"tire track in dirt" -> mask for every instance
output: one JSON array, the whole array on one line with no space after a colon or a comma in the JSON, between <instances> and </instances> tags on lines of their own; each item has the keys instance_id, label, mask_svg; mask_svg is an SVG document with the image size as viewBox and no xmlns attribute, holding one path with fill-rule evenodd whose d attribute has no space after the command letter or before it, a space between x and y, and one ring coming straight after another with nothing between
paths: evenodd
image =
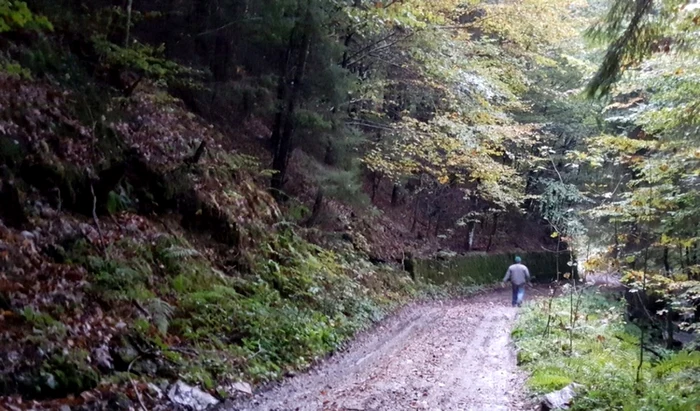
<instances>
[{"instance_id":1,"label":"tire track in dirt","mask_svg":"<svg viewBox=\"0 0 700 411\"><path fill-rule=\"evenodd\" d=\"M348 350L332 358L310 372L290 379L248 400L229 404L223 409L227 411L317 411L379 411L424 409L428 410L509 411L529 409L523 397L523 379L517 368L514 350L510 341L510 333L518 310L510 307L510 290L501 289L481 294L464 300L411 306L386 321L376 329L358 338Z\"/></svg>"}]
</instances>

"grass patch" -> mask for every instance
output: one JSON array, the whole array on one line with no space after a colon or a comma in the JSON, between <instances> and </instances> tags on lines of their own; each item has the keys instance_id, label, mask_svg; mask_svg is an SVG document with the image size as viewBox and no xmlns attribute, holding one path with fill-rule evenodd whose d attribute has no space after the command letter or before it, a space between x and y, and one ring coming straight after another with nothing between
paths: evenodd
<instances>
[{"instance_id":1,"label":"grass patch","mask_svg":"<svg viewBox=\"0 0 700 411\"><path fill-rule=\"evenodd\" d=\"M513 335L518 349L519 364L531 373L528 386L534 394L542 394L560 389L572 382L584 385L585 391L574 403L572 410L665 410L670 411L693 410L700 402L700 352L671 352L659 347L652 348L664 358L656 358L646 352L639 383L635 382L639 360L639 332L636 326L625 322L623 302L596 291L586 291L582 296L573 338L573 349L569 352L569 296L555 298L552 305L552 318L549 335L545 335L547 320L547 301L541 301L527 306L523 311ZM652 341L645 341L648 346L652 345Z\"/></svg>"}]
</instances>

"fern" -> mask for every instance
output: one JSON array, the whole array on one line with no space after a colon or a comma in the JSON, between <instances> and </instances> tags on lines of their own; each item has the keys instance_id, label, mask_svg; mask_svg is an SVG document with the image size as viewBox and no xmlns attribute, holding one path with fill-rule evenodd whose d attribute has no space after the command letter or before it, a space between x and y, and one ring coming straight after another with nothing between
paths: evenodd
<instances>
[{"instance_id":1,"label":"fern","mask_svg":"<svg viewBox=\"0 0 700 411\"><path fill-rule=\"evenodd\" d=\"M694 369L700 369L700 352L695 351L693 352L681 352L676 355L662 361L653 368L654 373L660 378L669 374Z\"/></svg>"},{"instance_id":2,"label":"fern","mask_svg":"<svg viewBox=\"0 0 700 411\"><path fill-rule=\"evenodd\" d=\"M158 298L153 298L148 302L147 307L152 317L153 323L162 334L166 334L168 330L169 324L174 312L173 306Z\"/></svg>"},{"instance_id":3,"label":"fern","mask_svg":"<svg viewBox=\"0 0 700 411\"><path fill-rule=\"evenodd\" d=\"M175 245L172 245L163 251L163 256L168 259L181 259L201 256L200 252L194 249Z\"/></svg>"},{"instance_id":4,"label":"fern","mask_svg":"<svg viewBox=\"0 0 700 411\"><path fill-rule=\"evenodd\" d=\"M535 390L543 392L549 392L558 390L570 384L572 381L569 377L562 375L554 374L561 371L552 370L553 373L546 372L549 370L544 370L539 372L534 373L528 382L529 385Z\"/></svg>"}]
</instances>

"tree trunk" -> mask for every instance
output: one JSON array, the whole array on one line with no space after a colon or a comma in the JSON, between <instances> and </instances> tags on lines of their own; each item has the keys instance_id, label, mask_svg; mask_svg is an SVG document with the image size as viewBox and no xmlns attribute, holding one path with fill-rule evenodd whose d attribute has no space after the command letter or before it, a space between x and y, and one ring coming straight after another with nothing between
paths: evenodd
<instances>
[{"instance_id":1,"label":"tree trunk","mask_svg":"<svg viewBox=\"0 0 700 411\"><path fill-rule=\"evenodd\" d=\"M301 43L297 59L293 81L291 88L291 92L287 98L284 119L277 149L274 154L272 168L275 173L271 180L271 187L275 198L279 200L283 198L282 191L285 181L289 157L293 147L292 142L294 127L294 115L301 93L311 42L311 34L309 28L304 26L303 30ZM307 6L306 18L303 24L308 24L311 17L311 13Z\"/></svg>"},{"instance_id":2,"label":"tree trunk","mask_svg":"<svg viewBox=\"0 0 700 411\"><path fill-rule=\"evenodd\" d=\"M613 256L616 262L619 258L619 249L618 228L618 224L619 223L615 222L614 227L614 254Z\"/></svg>"},{"instance_id":3,"label":"tree trunk","mask_svg":"<svg viewBox=\"0 0 700 411\"><path fill-rule=\"evenodd\" d=\"M391 200L391 205L392 207L396 207L398 203L399 197L399 186L398 184L394 184L393 186Z\"/></svg>"},{"instance_id":4,"label":"tree trunk","mask_svg":"<svg viewBox=\"0 0 700 411\"><path fill-rule=\"evenodd\" d=\"M419 198L416 198L415 200L413 216L413 220L411 230L412 233L415 232L416 227L417 223L419 205L420 201Z\"/></svg>"},{"instance_id":5,"label":"tree trunk","mask_svg":"<svg viewBox=\"0 0 700 411\"><path fill-rule=\"evenodd\" d=\"M324 163L327 165L331 166L335 165L335 159L332 142L330 138L329 138L327 142L324 157ZM335 107L334 109L334 114L335 112Z\"/></svg>"},{"instance_id":6,"label":"tree trunk","mask_svg":"<svg viewBox=\"0 0 700 411\"><path fill-rule=\"evenodd\" d=\"M125 31L126 31L125 36L125 47L128 48L130 43L130 34L132 18L132 10L133 0L128 0L127 5L126 13L127 15L127 19Z\"/></svg>"},{"instance_id":7,"label":"tree trunk","mask_svg":"<svg viewBox=\"0 0 700 411\"><path fill-rule=\"evenodd\" d=\"M679 260L682 271L686 267L685 262L683 258L683 249L682 245L679 240L677 245L679 254Z\"/></svg>"},{"instance_id":8,"label":"tree trunk","mask_svg":"<svg viewBox=\"0 0 700 411\"><path fill-rule=\"evenodd\" d=\"M664 266L666 273L667 276L670 276L671 270L670 264L669 261L669 249L666 245L664 248L663 256L663 260Z\"/></svg>"},{"instance_id":9,"label":"tree trunk","mask_svg":"<svg viewBox=\"0 0 700 411\"><path fill-rule=\"evenodd\" d=\"M225 82L228 78L228 66L230 59L230 52L231 46L229 40L222 34L220 33L216 35L214 43L214 57L211 61L210 69L212 73L213 77L216 82Z\"/></svg>"},{"instance_id":10,"label":"tree trunk","mask_svg":"<svg viewBox=\"0 0 700 411\"><path fill-rule=\"evenodd\" d=\"M379 187L381 183L382 178L381 174L377 173L378 172L373 172L372 175L372 188L371 201L374 202Z\"/></svg>"},{"instance_id":11,"label":"tree trunk","mask_svg":"<svg viewBox=\"0 0 700 411\"><path fill-rule=\"evenodd\" d=\"M311 226L315 225L323 209L323 205L324 195L323 189L319 187L317 191L315 199L312 210L312 214L307 222L307 226L311 227Z\"/></svg>"},{"instance_id":12,"label":"tree trunk","mask_svg":"<svg viewBox=\"0 0 700 411\"><path fill-rule=\"evenodd\" d=\"M476 226L476 222L471 220L468 224L469 232L468 234L467 251L472 251Z\"/></svg>"},{"instance_id":13,"label":"tree trunk","mask_svg":"<svg viewBox=\"0 0 700 411\"><path fill-rule=\"evenodd\" d=\"M345 69L347 68L349 62L348 53L348 48L355 33L351 32L346 35L344 42L344 50L341 65L342 68Z\"/></svg>"},{"instance_id":14,"label":"tree trunk","mask_svg":"<svg viewBox=\"0 0 700 411\"><path fill-rule=\"evenodd\" d=\"M561 272L560 269L560 259L559 257L561 240L561 236L557 236L557 240L556 253L555 257L556 259L556 277L557 281L559 281Z\"/></svg>"},{"instance_id":15,"label":"tree trunk","mask_svg":"<svg viewBox=\"0 0 700 411\"><path fill-rule=\"evenodd\" d=\"M491 232L489 236L488 242L486 250L487 252L490 251L494 237L497 232L498 220L498 213L494 213L493 218L493 224Z\"/></svg>"},{"instance_id":16,"label":"tree trunk","mask_svg":"<svg viewBox=\"0 0 700 411\"><path fill-rule=\"evenodd\" d=\"M666 318L666 348L670 349L674 349L674 334L673 313L673 309L671 304L667 304L667 311L665 316Z\"/></svg>"},{"instance_id":17,"label":"tree trunk","mask_svg":"<svg viewBox=\"0 0 700 411\"><path fill-rule=\"evenodd\" d=\"M277 101L279 106L275 115L274 123L272 129L272 134L270 138L270 146L273 153L274 154L278 151L281 138L282 129L285 116L285 108L284 103L287 99L289 78L288 80L289 68L294 47L294 30L290 35L289 43L284 63L281 65L280 72L280 76L278 80L277 93Z\"/></svg>"}]
</instances>

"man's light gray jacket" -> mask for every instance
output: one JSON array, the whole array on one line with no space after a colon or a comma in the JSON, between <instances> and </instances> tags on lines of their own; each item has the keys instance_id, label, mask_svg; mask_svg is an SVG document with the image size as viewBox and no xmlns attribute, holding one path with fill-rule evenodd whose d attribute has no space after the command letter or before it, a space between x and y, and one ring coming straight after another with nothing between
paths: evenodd
<instances>
[{"instance_id":1,"label":"man's light gray jacket","mask_svg":"<svg viewBox=\"0 0 700 411\"><path fill-rule=\"evenodd\" d=\"M509 267L503 280L503 282L510 280L512 284L517 285L522 285L530 280L530 274L528 268L522 264L518 263L512 265Z\"/></svg>"}]
</instances>

